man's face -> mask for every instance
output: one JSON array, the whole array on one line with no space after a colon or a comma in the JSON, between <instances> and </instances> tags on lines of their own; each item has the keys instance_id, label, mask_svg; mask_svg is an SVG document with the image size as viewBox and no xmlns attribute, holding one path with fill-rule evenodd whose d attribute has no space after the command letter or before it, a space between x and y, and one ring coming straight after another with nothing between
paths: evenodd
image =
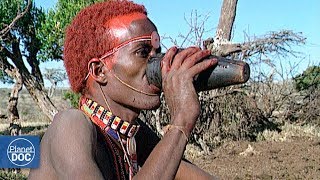
<instances>
[{"instance_id":1,"label":"man's face","mask_svg":"<svg viewBox=\"0 0 320 180\"><path fill-rule=\"evenodd\" d=\"M147 95L143 93L135 91L123 84L124 81L127 84L141 91L152 94L160 94L160 90L154 86L149 84L146 77L146 68L149 57L157 53L160 50L153 47L150 40L142 41L131 42L114 53L111 57L104 60L110 69L109 78L107 85L108 90L107 91L108 96L114 101L120 104L139 109L152 109L157 107L160 103L159 96L155 96ZM156 31L156 28L152 22L143 14L133 14L135 15L121 17L109 22L109 26L111 29L111 34L115 37L117 41L116 45L132 39L143 36L150 36L152 32ZM123 81L122 83L114 76L118 77Z\"/></svg>"}]
</instances>

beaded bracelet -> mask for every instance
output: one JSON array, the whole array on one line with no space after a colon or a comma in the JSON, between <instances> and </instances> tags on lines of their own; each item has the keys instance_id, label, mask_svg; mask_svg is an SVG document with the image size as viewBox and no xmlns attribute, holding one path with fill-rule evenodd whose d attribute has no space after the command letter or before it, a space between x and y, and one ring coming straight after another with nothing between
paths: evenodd
<instances>
[{"instance_id":1,"label":"beaded bracelet","mask_svg":"<svg viewBox=\"0 0 320 180\"><path fill-rule=\"evenodd\" d=\"M175 128L182 132L187 142L188 142L188 136L186 132L187 132L186 128L183 126L179 126L168 124L170 125L166 125L163 129L164 133L165 134L171 130L171 129Z\"/></svg>"}]
</instances>

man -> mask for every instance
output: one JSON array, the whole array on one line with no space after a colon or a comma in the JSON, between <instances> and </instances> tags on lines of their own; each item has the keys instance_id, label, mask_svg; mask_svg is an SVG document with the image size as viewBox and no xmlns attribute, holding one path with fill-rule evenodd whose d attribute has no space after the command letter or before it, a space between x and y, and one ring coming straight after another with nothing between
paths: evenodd
<instances>
[{"instance_id":1,"label":"man","mask_svg":"<svg viewBox=\"0 0 320 180\"><path fill-rule=\"evenodd\" d=\"M132 2L123 0L98 3L84 9L76 16L67 30L64 51L64 61L70 82L73 91L81 93L81 97L78 110L72 109L58 113L43 138L41 144L41 159L40 168L31 170L29 179L155 179L212 179L213 177L199 168L185 161L181 160L190 134L200 113L200 107L197 94L192 83L193 77L202 71L216 64L216 60L197 63L202 58L211 54L196 47L190 47L178 53L176 46L169 49L162 61L163 94L170 110L171 122L165 129L165 134L161 140L137 117L142 109L156 109L160 104L160 94L161 90L149 84L146 78L146 67L148 59L160 51L159 38L156 27L148 18L145 8Z\"/></svg>"}]
</instances>

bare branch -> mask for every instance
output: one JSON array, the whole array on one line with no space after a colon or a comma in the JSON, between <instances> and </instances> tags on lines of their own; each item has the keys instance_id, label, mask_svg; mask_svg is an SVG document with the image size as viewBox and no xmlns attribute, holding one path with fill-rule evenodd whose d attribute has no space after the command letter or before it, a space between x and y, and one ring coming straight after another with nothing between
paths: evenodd
<instances>
[{"instance_id":1,"label":"bare branch","mask_svg":"<svg viewBox=\"0 0 320 180\"><path fill-rule=\"evenodd\" d=\"M204 33L208 31L205 30L205 25L207 21L209 18L209 13L202 17L202 15L199 15L196 10L194 11L192 11L188 21L186 16L184 17L185 21L189 26L189 32L185 35L180 34L178 37L183 40L180 46L182 47L186 45L187 41L190 44L195 45L201 47Z\"/></svg>"},{"instance_id":2,"label":"bare branch","mask_svg":"<svg viewBox=\"0 0 320 180\"><path fill-rule=\"evenodd\" d=\"M208 46L208 49L211 49L212 53L219 56L229 56L233 54L233 53L237 53L247 51L247 56L251 56L257 54L266 54L270 53L275 52L279 53L279 55L285 57L289 54L295 56L297 52L291 50L291 44L299 45L300 44L304 44L306 39L300 33L296 33L286 30L278 32L272 32L268 35L262 38L257 38L252 41L242 43L220 42L218 43L214 42Z\"/></svg>"}]
</instances>

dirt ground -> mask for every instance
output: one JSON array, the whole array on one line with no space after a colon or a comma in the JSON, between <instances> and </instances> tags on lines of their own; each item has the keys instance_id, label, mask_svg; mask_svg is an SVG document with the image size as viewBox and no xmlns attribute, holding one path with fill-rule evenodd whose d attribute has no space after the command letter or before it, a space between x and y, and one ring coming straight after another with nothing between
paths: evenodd
<instances>
[{"instance_id":1,"label":"dirt ground","mask_svg":"<svg viewBox=\"0 0 320 180\"><path fill-rule=\"evenodd\" d=\"M198 153L194 149L190 151L190 147L188 152L193 155L186 155L189 160L203 169L222 180L283 180L281 179L290 180L316 180L320 179L320 138L299 137L295 137L283 142L267 141L256 142L240 141L230 141L213 150L209 155L205 155ZM23 174L27 175L29 171L24 168Z\"/></svg>"},{"instance_id":2,"label":"dirt ground","mask_svg":"<svg viewBox=\"0 0 320 180\"><path fill-rule=\"evenodd\" d=\"M223 180L233 180L248 179L252 180L287 179L291 180L296 179L316 179L320 180L320 135L312 138L303 136L295 137L296 133L297 132L293 131L293 137L289 138L282 142L268 141L253 142L243 141L234 141L226 142L222 145L214 150L210 155L205 155L197 153L198 151L193 150L192 156L186 156L190 161ZM25 122L32 120L42 119L42 117L38 110L34 109L33 102L28 94L22 94L20 104L19 110L21 110L22 121ZM44 129L44 126L38 124L38 127L34 128L29 127L27 130L29 134L36 134L43 133ZM5 112L7 100L4 98L0 100L0 111ZM55 99L64 109L67 105L62 103L62 95L60 95ZM0 97L6 97L8 93L8 90L0 89ZM24 174L29 172L25 169ZM62 94L63 92L58 91Z\"/></svg>"},{"instance_id":3,"label":"dirt ground","mask_svg":"<svg viewBox=\"0 0 320 180\"><path fill-rule=\"evenodd\" d=\"M223 179L259 179L263 180L276 179L320 179L320 139L302 137L299 137L283 142L269 142L265 141L261 142L249 142L245 141L229 142L225 143L220 147L214 150L212 154L208 155L203 155L193 158L191 161L209 172Z\"/></svg>"}]
</instances>

